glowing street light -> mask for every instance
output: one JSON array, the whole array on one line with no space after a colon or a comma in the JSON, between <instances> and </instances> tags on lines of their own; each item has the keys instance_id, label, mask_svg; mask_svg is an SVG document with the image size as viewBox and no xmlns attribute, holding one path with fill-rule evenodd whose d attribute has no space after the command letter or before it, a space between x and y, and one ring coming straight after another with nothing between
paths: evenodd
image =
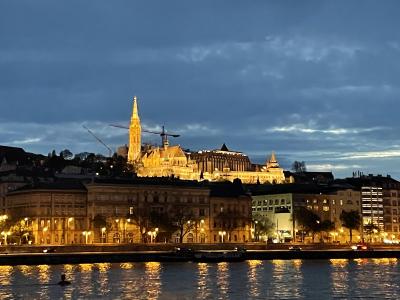
<instances>
[{"instance_id":1,"label":"glowing street light","mask_svg":"<svg viewBox=\"0 0 400 300\"><path fill-rule=\"evenodd\" d=\"M88 242L88 238L91 234L91 231L83 231L82 233L85 237L85 244L89 243Z\"/></svg>"},{"instance_id":2,"label":"glowing street light","mask_svg":"<svg viewBox=\"0 0 400 300\"><path fill-rule=\"evenodd\" d=\"M67 221L67 232L66 241L67 245L69 242L69 235L70 225L70 221L71 223L74 219L73 217L69 217Z\"/></svg>"},{"instance_id":3,"label":"glowing street light","mask_svg":"<svg viewBox=\"0 0 400 300\"><path fill-rule=\"evenodd\" d=\"M219 231L219 235L221 238L221 242L224 243L224 236L226 235L226 231Z\"/></svg>"},{"instance_id":4,"label":"glowing street light","mask_svg":"<svg viewBox=\"0 0 400 300\"><path fill-rule=\"evenodd\" d=\"M106 242L106 237L105 239L106 235L105 233L106 231L106 227L102 227L101 229L102 239L103 243Z\"/></svg>"},{"instance_id":5,"label":"glowing street light","mask_svg":"<svg viewBox=\"0 0 400 300\"><path fill-rule=\"evenodd\" d=\"M1 235L5 237L4 238L5 245L7 245L7 237L11 235L11 232L9 231L5 232L4 230L2 233L1 231Z\"/></svg>"}]
</instances>

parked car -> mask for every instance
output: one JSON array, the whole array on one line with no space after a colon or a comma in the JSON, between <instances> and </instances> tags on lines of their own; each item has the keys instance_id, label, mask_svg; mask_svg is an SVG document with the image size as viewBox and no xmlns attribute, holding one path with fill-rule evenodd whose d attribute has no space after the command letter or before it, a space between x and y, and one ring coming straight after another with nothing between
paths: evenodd
<instances>
[{"instance_id":1,"label":"parked car","mask_svg":"<svg viewBox=\"0 0 400 300\"><path fill-rule=\"evenodd\" d=\"M351 249L355 251L370 251L374 250L368 245L366 244L359 244L351 246Z\"/></svg>"}]
</instances>

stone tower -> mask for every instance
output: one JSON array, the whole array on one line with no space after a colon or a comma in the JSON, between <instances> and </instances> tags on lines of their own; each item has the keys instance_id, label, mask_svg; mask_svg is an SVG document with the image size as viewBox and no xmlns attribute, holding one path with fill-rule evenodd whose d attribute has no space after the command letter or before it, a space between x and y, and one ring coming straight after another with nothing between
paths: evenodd
<instances>
[{"instance_id":1,"label":"stone tower","mask_svg":"<svg viewBox=\"0 0 400 300\"><path fill-rule=\"evenodd\" d=\"M133 164L137 162L140 158L141 150L141 128L140 119L138 113L137 101L137 97L135 96L133 100L133 110L131 118L130 126L129 131L129 141L128 162L129 164Z\"/></svg>"}]
</instances>

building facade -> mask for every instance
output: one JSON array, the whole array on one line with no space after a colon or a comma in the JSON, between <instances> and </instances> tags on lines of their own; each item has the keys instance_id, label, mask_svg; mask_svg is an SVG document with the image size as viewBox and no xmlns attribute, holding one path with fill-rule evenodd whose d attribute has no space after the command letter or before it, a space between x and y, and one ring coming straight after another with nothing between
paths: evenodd
<instances>
[{"instance_id":1,"label":"building facade","mask_svg":"<svg viewBox=\"0 0 400 300\"><path fill-rule=\"evenodd\" d=\"M248 184L257 183L285 183L285 176L283 170L279 165L274 153L273 153L265 165L258 166L252 164L247 156L241 152L231 151L224 144L220 150L207 150L195 152L186 152L178 145L170 146L168 140L168 135L163 131L161 135L163 139L163 143L160 147L154 146L146 147L142 147L141 142L141 128L136 96L133 103L133 111L129 131L129 147L127 160L140 177L174 177L186 180L232 181L238 178L244 183Z\"/></svg>"},{"instance_id":2,"label":"building facade","mask_svg":"<svg viewBox=\"0 0 400 300\"><path fill-rule=\"evenodd\" d=\"M251 198L234 183L227 184L205 185L196 182L141 180L135 182L123 180L96 180L87 184L59 182L29 186L9 193L6 197L5 213L15 224L21 224L28 237L25 242L36 244L49 244L134 243L174 242L193 243L244 242L250 240L251 216Z\"/></svg>"}]
</instances>

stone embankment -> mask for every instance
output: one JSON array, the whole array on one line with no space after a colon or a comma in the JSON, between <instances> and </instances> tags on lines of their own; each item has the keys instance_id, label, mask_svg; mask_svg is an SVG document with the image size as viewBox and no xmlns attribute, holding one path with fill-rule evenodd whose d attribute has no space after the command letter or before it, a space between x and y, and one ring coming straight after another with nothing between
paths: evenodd
<instances>
[{"instance_id":1,"label":"stone embankment","mask_svg":"<svg viewBox=\"0 0 400 300\"><path fill-rule=\"evenodd\" d=\"M296 251L287 250L290 245L275 245L269 246L258 244L215 244L201 245L197 244L189 245L157 244L147 245L143 244L121 245L105 245L100 245L47 246L9 246L0 248L0 265L27 265L50 264L66 264L120 262L141 262L156 261L160 262L171 261L191 261L193 256L176 252L174 247L179 247L196 251L233 251L236 247L248 249L243 255L244 260L263 260L286 259L346 259L369 258L400 258L400 247L389 247L377 244L373 250L363 251L354 251L347 245L338 246L326 245L300 245L301 249ZM42 251L47 249L47 254Z\"/></svg>"}]
</instances>

